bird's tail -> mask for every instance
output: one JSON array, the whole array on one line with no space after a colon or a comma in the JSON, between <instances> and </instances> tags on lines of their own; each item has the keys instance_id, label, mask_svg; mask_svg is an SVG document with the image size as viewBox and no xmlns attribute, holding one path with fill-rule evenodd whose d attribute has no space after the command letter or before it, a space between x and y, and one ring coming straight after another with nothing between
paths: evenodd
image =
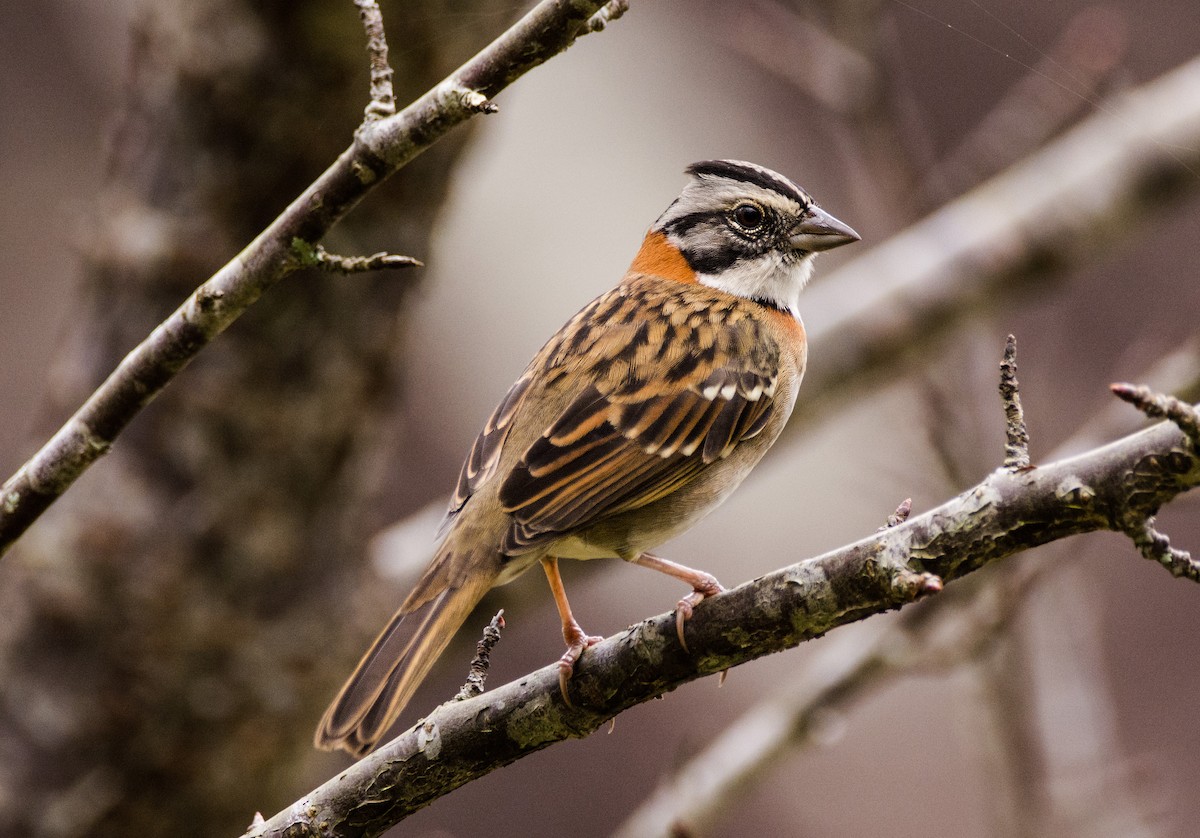
<instances>
[{"instance_id":1,"label":"bird's tail","mask_svg":"<svg viewBox=\"0 0 1200 838\"><path fill-rule=\"evenodd\" d=\"M494 584L496 575L492 568L456 555L444 549L435 559L397 612L373 643L322 718L314 738L315 747L330 750L341 747L357 758L370 752L395 720L456 632L482 597Z\"/></svg>"}]
</instances>

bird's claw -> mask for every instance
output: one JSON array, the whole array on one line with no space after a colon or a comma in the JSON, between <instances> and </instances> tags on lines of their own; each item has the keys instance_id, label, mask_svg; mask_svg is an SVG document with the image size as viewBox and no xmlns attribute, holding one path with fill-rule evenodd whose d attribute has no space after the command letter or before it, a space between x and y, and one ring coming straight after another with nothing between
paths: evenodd
<instances>
[{"instance_id":1,"label":"bird's claw","mask_svg":"<svg viewBox=\"0 0 1200 838\"><path fill-rule=\"evenodd\" d=\"M578 636L568 643L568 648L558 662L560 691L565 704L569 707L574 708L574 704L570 700L568 692L568 684L573 674L574 667L585 649L601 642L604 638L600 636L589 636L580 632Z\"/></svg>"},{"instance_id":2,"label":"bird's claw","mask_svg":"<svg viewBox=\"0 0 1200 838\"><path fill-rule=\"evenodd\" d=\"M704 574L708 577L695 587L692 593L684 597L678 602L676 610L676 624L677 636L684 651L691 654L685 638L685 622L691 618L695 606L705 598L721 593L726 590L714 577Z\"/></svg>"}]
</instances>

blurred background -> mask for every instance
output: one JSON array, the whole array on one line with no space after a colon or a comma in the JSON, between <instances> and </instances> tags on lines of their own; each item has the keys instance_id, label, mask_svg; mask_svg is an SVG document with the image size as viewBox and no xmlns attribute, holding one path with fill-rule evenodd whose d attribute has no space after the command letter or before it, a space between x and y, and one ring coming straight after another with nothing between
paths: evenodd
<instances>
[{"instance_id":1,"label":"blurred background","mask_svg":"<svg viewBox=\"0 0 1200 838\"><path fill-rule=\"evenodd\" d=\"M790 176L863 235L863 243L822 257L804 316L814 341L795 425L734 498L663 555L712 572L729 586L869 534L907 496L918 515L981 479L1004 457L997 369L1007 332L1017 334L1022 390L1036 463L1142 426L1130 408L1110 410L1109 382L1145 378L1172 352L1171 389L1196 391L1200 135L1176 136L1061 199L1069 229L1024 214L1024 193L991 186L1055 142L1100 120L1117 146L1155 121L1126 116L1121 96L1195 59L1200 13L1193 1L1055 2L636 1L626 17L525 77L497 99L501 110L435 147L372 195L325 243L339 253L389 249L423 258L427 270L367 277L293 276L269 293L174 382L0 566L0 823L24 835L239 834L257 810L272 814L347 764L309 746L320 713L419 569L462 458L485 417L542 342L577 309L620 278L648 226L680 190L688 162L721 156L757 161ZM0 394L0 472L14 472L144 335L290 201L348 143L368 98L363 35L350 2L46 2L8 7L0 34ZM1104 533L1047 546L961 583L960 603L995 592L981 625L948 613L932 654L917 650L854 700L820 708L820 722L701 818L682 820L677 834L871 836L1192 835L1200 810L1192 779L1200 769L1200 669L1193 664L1199 591L1140 558L1126 538ZM902 628L900 614L874 619L733 671L721 690L709 678L620 716L612 733L555 746L457 791L404 822L397 835L609 835L726 728L769 696L802 696L812 661L852 655ZM866 253L973 190L1003 242L962 256L961 272L1000 280L941 287L937 311L908 316L924 285L844 328ZM526 4L384 0L400 103L418 95L503 30ZM405 724L456 691L482 625L501 606L509 622L490 674L500 684L559 657L559 622L541 576L530 575L487 598L411 705ZM671 607L682 593L672 581L614 561L565 565L574 610L587 631L607 635ZM1185 496L1159 517L1177 547L1200 549L1197 500ZM946 224L880 276L881 285L959 243ZM1036 169L1049 193L1083 161L1060 155ZM878 335L883 351L855 357L855 337Z\"/></svg>"}]
</instances>

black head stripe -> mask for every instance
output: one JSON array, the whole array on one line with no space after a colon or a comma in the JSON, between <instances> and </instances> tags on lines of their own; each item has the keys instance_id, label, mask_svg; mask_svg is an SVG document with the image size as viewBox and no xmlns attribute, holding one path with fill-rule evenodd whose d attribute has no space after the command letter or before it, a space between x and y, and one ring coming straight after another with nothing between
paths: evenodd
<instances>
[{"instance_id":1,"label":"black head stripe","mask_svg":"<svg viewBox=\"0 0 1200 838\"><path fill-rule=\"evenodd\" d=\"M690 268L698 274L717 275L729 268L744 257L743 253L732 247L723 248L691 249L684 249L682 253Z\"/></svg>"},{"instance_id":2,"label":"black head stripe","mask_svg":"<svg viewBox=\"0 0 1200 838\"><path fill-rule=\"evenodd\" d=\"M801 191L795 184L771 171L737 161L727 160L709 160L694 163L687 167L686 173L697 177L714 176L749 183L778 193L803 205L808 204L811 199Z\"/></svg>"},{"instance_id":3,"label":"black head stripe","mask_svg":"<svg viewBox=\"0 0 1200 838\"><path fill-rule=\"evenodd\" d=\"M719 223L724 215L721 211L705 211L695 212L671 218L664 228L670 232L680 235L686 234L696 227L706 223Z\"/></svg>"}]
</instances>

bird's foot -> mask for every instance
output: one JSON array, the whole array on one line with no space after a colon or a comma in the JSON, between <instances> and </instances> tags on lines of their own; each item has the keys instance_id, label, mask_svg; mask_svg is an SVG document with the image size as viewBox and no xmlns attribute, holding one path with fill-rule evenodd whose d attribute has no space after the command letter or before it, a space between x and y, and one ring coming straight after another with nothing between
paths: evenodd
<instances>
[{"instance_id":1,"label":"bird's foot","mask_svg":"<svg viewBox=\"0 0 1200 838\"><path fill-rule=\"evenodd\" d=\"M691 580L694 586L693 592L680 600L677 605L676 612L676 623L677 635L681 645L686 652L690 653L685 637L684 627L687 620L691 618L695 606L705 598L721 593L726 590L714 576L700 571L693 571L697 575Z\"/></svg>"},{"instance_id":2,"label":"bird's foot","mask_svg":"<svg viewBox=\"0 0 1200 838\"><path fill-rule=\"evenodd\" d=\"M558 662L560 690L565 703L569 707L575 707L568 696L568 683L573 675L574 667L585 649L602 641L604 637L587 635L576 622L563 627L563 635L567 645L567 649Z\"/></svg>"}]
</instances>

